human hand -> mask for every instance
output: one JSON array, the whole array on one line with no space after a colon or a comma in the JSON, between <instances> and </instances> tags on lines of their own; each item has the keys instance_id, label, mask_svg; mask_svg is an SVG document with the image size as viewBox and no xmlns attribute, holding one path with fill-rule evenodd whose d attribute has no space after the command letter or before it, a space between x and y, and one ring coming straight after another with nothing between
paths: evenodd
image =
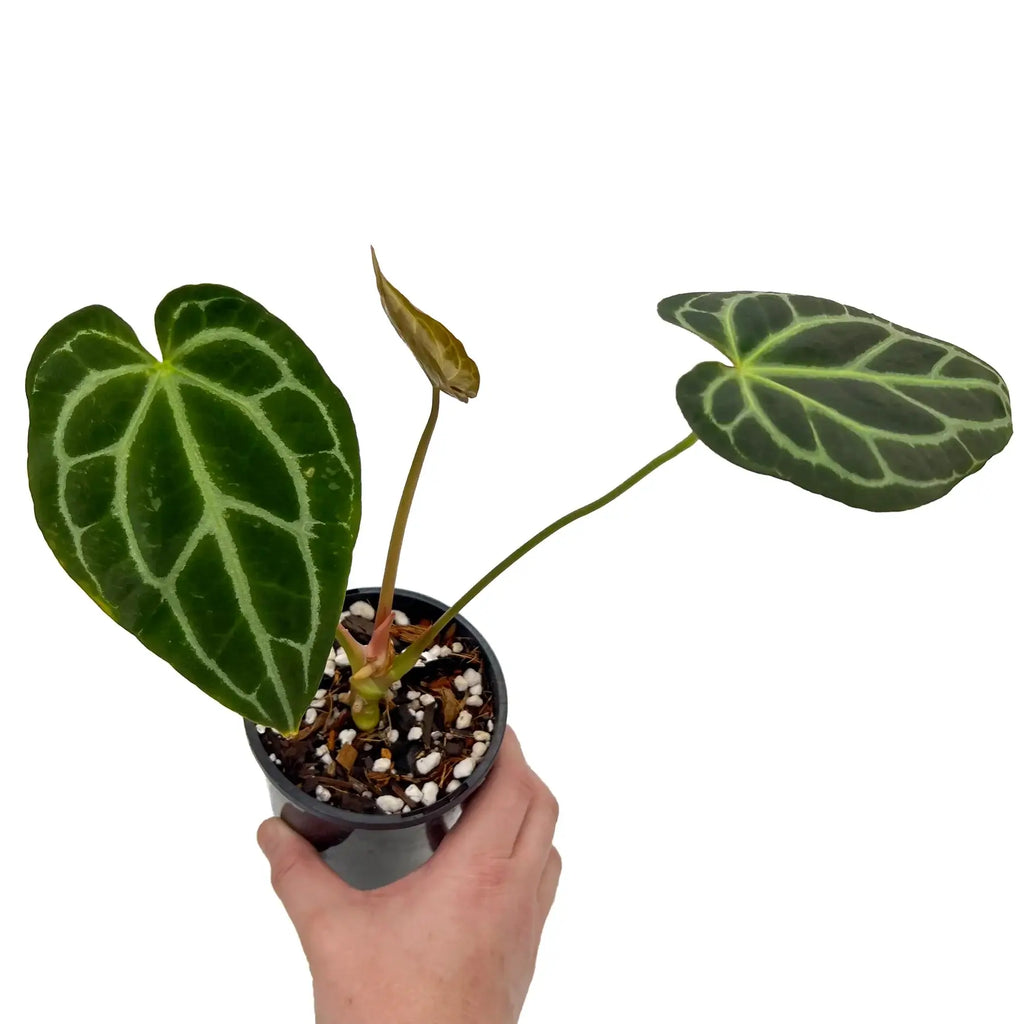
<instances>
[{"instance_id":1,"label":"human hand","mask_svg":"<svg viewBox=\"0 0 1024 1024\"><path fill-rule=\"evenodd\" d=\"M433 857L411 875L378 890L360 891L349 886L324 863L311 845L276 817L262 823L256 837L271 865L271 881L298 933L312 973L317 1024L433 1024L513 1024L517 1021L532 977L540 938L559 880L562 860L552 844L558 807L549 790L525 762L517 736L508 728L491 773Z\"/></svg>"}]
</instances>

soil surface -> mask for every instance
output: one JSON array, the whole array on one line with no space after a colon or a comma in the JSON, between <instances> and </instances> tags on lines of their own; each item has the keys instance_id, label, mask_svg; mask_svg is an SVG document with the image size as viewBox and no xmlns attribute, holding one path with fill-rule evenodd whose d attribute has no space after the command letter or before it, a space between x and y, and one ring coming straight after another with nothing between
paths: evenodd
<instances>
[{"instance_id":1,"label":"soil surface","mask_svg":"<svg viewBox=\"0 0 1024 1024\"><path fill-rule=\"evenodd\" d=\"M320 801L349 811L371 814L412 814L449 798L471 774L491 743L494 716L493 695L483 671L482 654L470 638L458 635L454 622L414 669L407 673L387 698L378 727L371 732L360 733L352 723L348 705L351 671L336 642L333 649L339 661L326 673L297 736L288 739L270 728L257 727L264 747L273 762L291 782ZM401 651L432 623L426 620L391 627L396 650ZM369 642L373 619L349 611L342 618L347 630L361 643Z\"/></svg>"}]
</instances>

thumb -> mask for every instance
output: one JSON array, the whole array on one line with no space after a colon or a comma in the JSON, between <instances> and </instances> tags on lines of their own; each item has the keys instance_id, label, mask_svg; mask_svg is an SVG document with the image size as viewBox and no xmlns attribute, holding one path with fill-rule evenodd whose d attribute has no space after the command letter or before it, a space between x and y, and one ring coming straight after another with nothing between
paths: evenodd
<instances>
[{"instance_id":1,"label":"thumb","mask_svg":"<svg viewBox=\"0 0 1024 1024\"><path fill-rule=\"evenodd\" d=\"M307 943L313 939L325 917L338 900L356 892L332 871L323 861L312 845L294 831L280 818L274 817L262 822L257 833L257 842L270 864L272 885L294 925L308 957L311 951Z\"/></svg>"}]
</instances>

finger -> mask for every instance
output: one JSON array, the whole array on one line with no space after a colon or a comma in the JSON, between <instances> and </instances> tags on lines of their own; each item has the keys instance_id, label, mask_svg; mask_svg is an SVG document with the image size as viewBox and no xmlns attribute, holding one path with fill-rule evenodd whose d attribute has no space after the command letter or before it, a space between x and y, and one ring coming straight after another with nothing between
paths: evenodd
<instances>
[{"instance_id":1,"label":"finger","mask_svg":"<svg viewBox=\"0 0 1024 1024\"><path fill-rule=\"evenodd\" d=\"M310 953L309 945L317 929L317 922L322 919L330 906L335 906L339 897L344 898L356 892L334 873L322 860L312 845L295 832L280 818L275 817L263 822L257 831L257 841L271 867L271 883L294 925L308 957Z\"/></svg>"},{"instance_id":2,"label":"finger","mask_svg":"<svg viewBox=\"0 0 1024 1024\"><path fill-rule=\"evenodd\" d=\"M535 777L526 764L517 735L507 727L492 770L480 789L467 804L455 828L442 844L434 859L443 862L451 858L462 858L482 855L507 858L511 856L533 795Z\"/></svg>"},{"instance_id":3,"label":"finger","mask_svg":"<svg viewBox=\"0 0 1024 1024\"><path fill-rule=\"evenodd\" d=\"M555 897L562 869L562 860L557 848L551 847L541 877L537 897L540 914L540 926L543 927L552 905Z\"/></svg>"},{"instance_id":4,"label":"finger","mask_svg":"<svg viewBox=\"0 0 1024 1024\"><path fill-rule=\"evenodd\" d=\"M518 863L528 872L539 876L544 869L551 849L559 811L558 804L550 790L539 778L534 775L534 790L526 815L515 842L512 859Z\"/></svg>"}]
</instances>

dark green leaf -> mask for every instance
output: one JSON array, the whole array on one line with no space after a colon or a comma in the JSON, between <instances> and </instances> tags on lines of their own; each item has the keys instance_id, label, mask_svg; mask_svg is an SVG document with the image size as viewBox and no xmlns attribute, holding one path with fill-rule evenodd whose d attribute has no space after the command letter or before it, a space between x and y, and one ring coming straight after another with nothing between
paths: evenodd
<instances>
[{"instance_id":1,"label":"dark green leaf","mask_svg":"<svg viewBox=\"0 0 1024 1024\"><path fill-rule=\"evenodd\" d=\"M745 469L778 477L853 506L878 511L910 509L939 498L1006 446L1012 432L1008 391L997 371L967 351L831 300L775 292L686 293L663 299L657 310L664 319L702 336L732 363L702 362L677 382L677 402L695 434L715 451Z\"/></svg>"},{"instance_id":2,"label":"dark green leaf","mask_svg":"<svg viewBox=\"0 0 1024 1024\"><path fill-rule=\"evenodd\" d=\"M301 340L282 322L241 293L215 284L180 287L161 302L155 316L163 362L152 358L125 322L104 306L85 307L56 324L39 343L31 360L26 381L30 412L29 477L39 527L64 568L111 617L206 692L234 711L285 732L295 729L319 680L341 610L359 517L359 452L347 403Z\"/></svg>"}]
</instances>

